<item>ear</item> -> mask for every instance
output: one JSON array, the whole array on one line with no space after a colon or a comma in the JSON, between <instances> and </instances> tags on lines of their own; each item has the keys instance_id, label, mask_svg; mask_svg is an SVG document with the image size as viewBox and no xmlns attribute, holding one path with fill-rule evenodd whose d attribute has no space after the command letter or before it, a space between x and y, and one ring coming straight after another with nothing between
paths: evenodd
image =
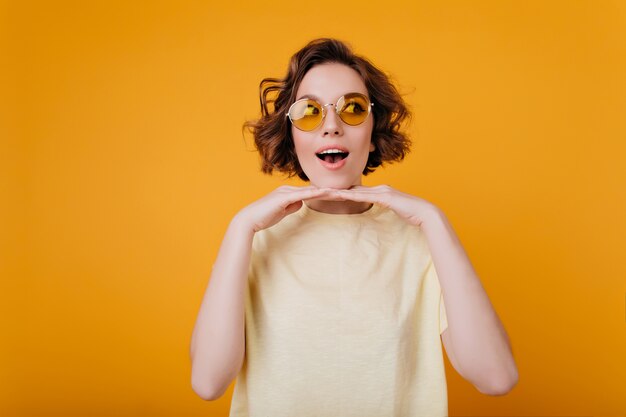
<instances>
[{"instance_id":1,"label":"ear","mask_svg":"<svg viewBox=\"0 0 626 417\"><path fill-rule=\"evenodd\" d=\"M372 140L370 143L370 145L369 152L373 152L376 148Z\"/></svg>"}]
</instances>

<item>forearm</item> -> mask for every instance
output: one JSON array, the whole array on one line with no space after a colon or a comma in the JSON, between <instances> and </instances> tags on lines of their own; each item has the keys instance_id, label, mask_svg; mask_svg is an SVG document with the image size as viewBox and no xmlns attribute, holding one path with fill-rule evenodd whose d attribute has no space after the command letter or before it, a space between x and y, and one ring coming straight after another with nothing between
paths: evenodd
<instances>
[{"instance_id":1,"label":"forearm","mask_svg":"<svg viewBox=\"0 0 626 417\"><path fill-rule=\"evenodd\" d=\"M191 339L190 350L192 365L192 386L195 392L204 399L215 399L220 397L238 373L242 365L245 352L245 298L251 253L251 249L254 233L252 228L239 221L236 215L227 230L212 270L211 276L199 311Z\"/></svg>"},{"instance_id":2,"label":"forearm","mask_svg":"<svg viewBox=\"0 0 626 417\"><path fill-rule=\"evenodd\" d=\"M480 391L505 389L515 384L518 378L516 366L507 334L490 301L462 245L447 218L439 209L434 208L431 215L422 223L421 228L425 233L443 293L451 343L463 377L473 383Z\"/></svg>"}]
</instances>

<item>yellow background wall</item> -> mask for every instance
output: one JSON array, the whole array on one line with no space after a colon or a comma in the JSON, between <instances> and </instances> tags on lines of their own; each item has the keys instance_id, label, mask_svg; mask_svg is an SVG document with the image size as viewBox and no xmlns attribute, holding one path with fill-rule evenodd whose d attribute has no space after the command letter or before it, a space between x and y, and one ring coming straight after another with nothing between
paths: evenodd
<instances>
[{"instance_id":1,"label":"yellow background wall","mask_svg":"<svg viewBox=\"0 0 626 417\"><path fill-rule=\"evenodd\" d=\"M409 158L365 178L364 185L388 184L438 204L450 218L512 340L520 374L519 385L506 397L483 396L446 363L451 415L565 416L625 416L626 344L626 269L623 259L626 231L626 4L622 1L408 1L383 3L273 1L268 3L183 1L0 2L1 81L0 216L0 335L0 416L227 416L233 387L218 402L203 402L191 389L188 350L192 328L225 228L235 212L287 181L262 175L250 136L241 138L241 123L258 115L258 85L263 76L284 76L289 56L315 36L333 36L346 41L394 77L415 114L410 130L415 144Z\"/></svg>"}]
</instances>

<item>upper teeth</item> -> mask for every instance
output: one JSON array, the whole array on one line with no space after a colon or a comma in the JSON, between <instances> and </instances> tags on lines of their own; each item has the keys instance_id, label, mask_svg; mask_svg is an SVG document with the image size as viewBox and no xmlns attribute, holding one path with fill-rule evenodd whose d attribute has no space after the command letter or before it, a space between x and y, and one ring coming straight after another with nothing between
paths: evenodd
<instances>
[{"instance_id":1,"label":"upper teeth","mask_svg":"<svg viewBox=\"0 0 626 417\"><path fill-rule=\"evenodd\" d=\"M345 153L347 152L337 149L328 149L321 152L320 153L320 154L337 153Z\"/></svg>"}]
</instances>

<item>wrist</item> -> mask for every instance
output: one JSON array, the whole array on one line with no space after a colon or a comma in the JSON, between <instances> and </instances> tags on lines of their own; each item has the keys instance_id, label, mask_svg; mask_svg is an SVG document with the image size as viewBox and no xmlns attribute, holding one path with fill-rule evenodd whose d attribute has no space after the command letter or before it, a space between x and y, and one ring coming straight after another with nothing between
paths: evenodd
<instances>
[{"instance_id":1,"label":"wrist","mask_svg":"<svg viewBox=\"0 0 626 417\"><path fill-rule=\"evenodd\" d=\"M229 225L229 228L238 231L239 233L243 233L251 237L256 233L254 229L254 225L239 211L232 219Z\"/></svg>"},{"instance_id":2,"label":"wrist","mask_svg":"<svg viewBox=\"0 0 626 417\"><path fill-rule=\"evenodd\" d=\"M422 222L420 226L423 228L427 228L429 226L433 226L436 224L441 222L444 217L444 213L436 206L431 204L425 211L424 215L422 217Z\"/></svg>"}]
</instances>

